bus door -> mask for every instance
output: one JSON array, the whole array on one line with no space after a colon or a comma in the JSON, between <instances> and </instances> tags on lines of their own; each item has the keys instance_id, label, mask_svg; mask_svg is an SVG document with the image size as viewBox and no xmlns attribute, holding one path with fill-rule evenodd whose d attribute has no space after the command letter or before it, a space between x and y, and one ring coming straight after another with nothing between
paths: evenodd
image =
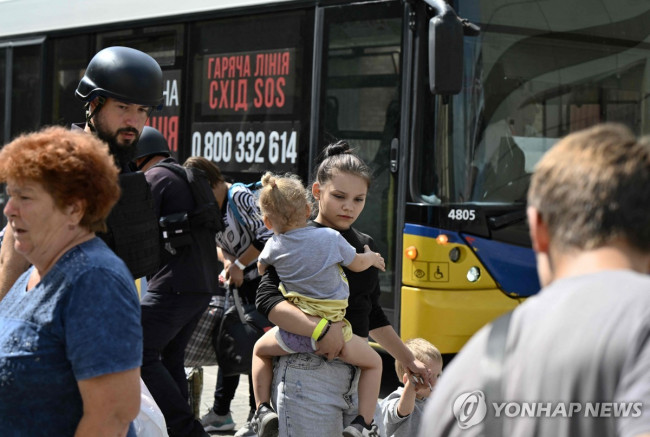
<instances>
[{"instance_id":1,"label":"bus door","mask_svg":"<svg viewBox=\"0 0 650 437\"><path fill-rule=\"evenodd\" d=\"M318 154L328 144L344 139L370 166L374 174L364 210L353 227L372 237L386 262L386 272L380 272L381 292L381 304L392 323L396 322L394 285L396 260L395 243L396 198L398 190L396 173L391 170L391 144L399 135L400 121L402 66L403 7L400 1L337 6L320 9L316 20L322 20L322 54L320 75L319 135L317 147ZM315 155L310 161L314 166L317 161Z\"/></svg>"}]
</instances>

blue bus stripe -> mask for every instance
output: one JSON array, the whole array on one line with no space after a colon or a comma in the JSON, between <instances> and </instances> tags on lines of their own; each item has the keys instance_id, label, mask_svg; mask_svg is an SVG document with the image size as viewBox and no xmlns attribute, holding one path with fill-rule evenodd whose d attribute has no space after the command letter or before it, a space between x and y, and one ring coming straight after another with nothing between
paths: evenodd
<instances>
[{"instance_id":1,"label":"blue bus stripe","mask_svg":"<svg viewBox=\"0 0 650 437\"><path fill-rule=\"evenodd\" d=\"M512 296L528 297L537 293L540 288L534 252L530 249L492 240L433 227L411 224L406 224L404 230L405 234L434 239L443 234L448 237L448 242L469 246L483 265L505 293Z\"/></svg>"}]
</instances>

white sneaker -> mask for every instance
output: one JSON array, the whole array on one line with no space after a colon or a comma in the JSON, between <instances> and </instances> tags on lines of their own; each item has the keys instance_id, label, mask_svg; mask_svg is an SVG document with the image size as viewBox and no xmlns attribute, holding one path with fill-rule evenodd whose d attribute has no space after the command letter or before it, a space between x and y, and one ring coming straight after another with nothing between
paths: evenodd
<instances>
[{"instance_id":1,"label":"white sneaker","mask_svg":"<svg viewBox=\"0 0 650 437\"><path fill-rule=\"evenodd\" d=\"M216 414L212 408L202 417L201 417L200 421L203 426L205 431L222 431L233 430L235 426L231 413L221 416Z\"/></svg>"}]
</instances>

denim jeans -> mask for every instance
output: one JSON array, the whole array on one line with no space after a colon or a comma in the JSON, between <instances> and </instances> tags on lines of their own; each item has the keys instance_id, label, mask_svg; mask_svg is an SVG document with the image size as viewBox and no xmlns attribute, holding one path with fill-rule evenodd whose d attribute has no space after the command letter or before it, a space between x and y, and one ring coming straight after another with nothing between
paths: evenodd
<instances>
[{"instance_id":1,"label":"denim jeans","mask_svg":"<svg viewBox=\"0 0 650 437\"><path fill-rule=\"evenodd\" d=\"M359 369L340 360L327 361L322 357L312 354L293 354L278 358L274 367L274 375L272 399L279 417L279 435L287 437L323 437L340 436L345 426L349 425L358 413L358 392Z\"/></svg>"}]
</instances>

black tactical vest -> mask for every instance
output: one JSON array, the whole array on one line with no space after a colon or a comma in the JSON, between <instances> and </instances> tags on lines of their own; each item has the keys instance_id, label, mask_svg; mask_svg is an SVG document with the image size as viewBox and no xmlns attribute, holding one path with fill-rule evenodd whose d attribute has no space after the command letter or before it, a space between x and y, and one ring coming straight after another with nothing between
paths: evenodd
<instances>
[{"instance_id":1,"label":"black tactical vest","mask_svg":"<svg viewBox=\"0 0 650 437\"><path fill-rule=\"evenodd\" d=\"M159 228L150 187L142 171L133 173L123 173L119 175L119 181L122 193L117 203L111 211L107 219L108 233L97 233L106 243L126 264L135 279L155 273L159 267L161 246Z\"/></svg>"}]
</instances>

